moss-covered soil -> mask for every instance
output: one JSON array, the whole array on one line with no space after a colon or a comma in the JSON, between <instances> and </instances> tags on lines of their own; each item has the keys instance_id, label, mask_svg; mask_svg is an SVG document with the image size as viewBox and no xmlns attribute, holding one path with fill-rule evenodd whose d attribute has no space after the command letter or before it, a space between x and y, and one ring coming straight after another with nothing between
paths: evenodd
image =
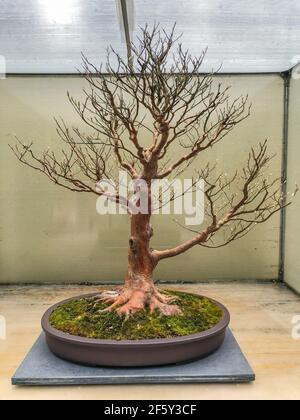
<instances>
[{"instance_id":1,"label":"moss-covered soil","mask_svg":"<svg viewBox=\"0 0 300 420\"><path fill-rule=\"evenodd\" d=\"M132 316L128 319L122 318L114 312L110 313L106 312L104 313L98 312L107 307L107 305L101 302L95 303L87 299L73 300L57 308L52 314L50 318L51 325L56 329L69 334L89 338L119 340L131 340L165 338L169 338L190 335L210 329L220 322L223 316L223 311L211 301L202 297L181 292L168 291L168 293L176 297L176 304L180 306L182 310L182 315L169 317L162 316L158 313L151 314L147 309Z\"/></svg>"}]
</instances>

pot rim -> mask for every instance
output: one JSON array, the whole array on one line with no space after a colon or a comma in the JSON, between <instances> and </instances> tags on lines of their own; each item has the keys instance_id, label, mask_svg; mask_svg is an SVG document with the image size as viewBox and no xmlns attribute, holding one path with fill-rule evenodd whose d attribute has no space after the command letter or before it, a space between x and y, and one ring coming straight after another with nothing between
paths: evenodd
<instances>
[{"instance_id":1,"label":"pot rim","mask_svg":"<svg viewBox=\"0 0 300 420\"><path fill-rule=\"evenodd\" d=\"M95 339L72 335L58 330L51 326L49 319L51 315L57 308L70 301L90 298L99 294L100 293L93 293L89 294L85 294L69 298L57 303L49 308L42 317L41 325L43 330L47 335L65 342L76 344L91 346L115 346L116 348L121 347L152 346L177 344L184 343L184 344L196 341L206 340L212 338L228 327L231 318L228 309L221 303L211 298L193 293L188 293L188 294L208 299L219 307L223 312L223 318L217 325L210 329L205 331L190 335L170 338L144 339L136 340L122 340L100 339Z\"/></svg>"}]
</instances>

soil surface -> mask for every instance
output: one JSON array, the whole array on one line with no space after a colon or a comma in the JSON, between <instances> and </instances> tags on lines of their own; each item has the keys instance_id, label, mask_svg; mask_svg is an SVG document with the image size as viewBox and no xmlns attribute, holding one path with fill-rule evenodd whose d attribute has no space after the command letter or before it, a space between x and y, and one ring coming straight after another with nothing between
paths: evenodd
<instances>
[{"instance_id":1,"label":"soil surface","mask_svg":"<svg viewBox=\"0 0 300 420\"><path fill-rule=\"evenodd\" d=\"M82 337L98 339L123 340L133 340L163 338L170 338L191 335L211 329L219 323L223 316L223 311L210 300L199 296L175 291L163 291L176 298L175 303L182 309L182 315L172 316L164 316L157 312L152 314L146 309L133 315L128 318L120 316L115 312L101 312L109 306L102 302L88 299L72 300L67 303L60 306L53 312L50 318L51 325L56 329L69 334Z\"/></svg>"}]
</instances>

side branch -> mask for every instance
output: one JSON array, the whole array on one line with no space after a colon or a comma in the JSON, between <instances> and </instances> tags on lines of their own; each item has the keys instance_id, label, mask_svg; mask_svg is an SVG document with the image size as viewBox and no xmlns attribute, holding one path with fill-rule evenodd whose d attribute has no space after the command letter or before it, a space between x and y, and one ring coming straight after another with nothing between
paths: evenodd
<instances>
[{"instance_id":1,"label":"side branch","mask_svg":"<svg viewBox=\"0 0 300 420\"><path fill-rule=\"evenodd\" d=\"M110 152L106 150L105 145L101 146L95 145L92 141L88 141L84 144L75 141L75 140L67 128L63 129L61 125L58 125L58 132L62 140L68 145L68 149L61 151L60 156L49 149L43 152L39 156L33 149L33 142L27 145L22 143L17 137L17 144L10 147L17 158L21 163L45 175L51 181L55 184L74 192L84 192L99 195L96 185L102 178L112 178L111 169L108 164Z\"/></svg>"},{"instance_id":2,"label":"side branch","mask_svg":"<svg viewBox=\"0 0 300 420\"><path fill-rule=\"evenodd\" d=\"M174 248L161 251L154 251L154 255L157 260L169 258L179 255L198 245L210 248L219 248L224 246L247 235L254 227L267 221L275 214L291 204L293 198L298 191L297 187L292 196L293 197L283 197L281 189L281 178L271 181L266 177L264 171L273 157L267 156L267 142L263 142L257 151L252 149L246 165L240 178L242 182L240 189L240 198L231 189L238 178L237 173L230 179L221 175L212 181L212 173L215 168L211 169L208 165L204 170L199 173L199 177L205 181L206 185L205 195L206 199L206 215L211 221L208 227L201 232L194 231L186 227L186 229L196 234L195 237ZM214 237L220 230L224 231L223 241L220 243L214 243Z\"/></svg>"}]
</instances>

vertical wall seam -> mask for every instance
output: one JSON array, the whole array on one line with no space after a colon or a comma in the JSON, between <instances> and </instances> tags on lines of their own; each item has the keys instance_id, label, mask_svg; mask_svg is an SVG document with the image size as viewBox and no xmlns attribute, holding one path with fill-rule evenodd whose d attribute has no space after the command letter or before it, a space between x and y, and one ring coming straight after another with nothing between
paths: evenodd
<instances>
[{"instance_id":1,"label":"vertical wall seam","mask_svg":"<svg viewBox=\"0 0 300 420\"><path fill-rule=\"evenodd\" d=\"M284 108L283 131L282 160L282 192L284 199L284 204L286 204L287 187L288 167L288 148L289 126L289 114L290 92L291 71L287 71L289 72L281 73L284 81ZM286 223L287 209L283 208L281 212L280 231L280 248L279 271L279 281L283 283L285 282L285 257L286 235Z\"/></svg>"},{"instance_id":2,"label":"vertical wall seam","mask_svg":"<svg viewBox=\"0 0 300 420\"><path fill-rule=\"evenodd\" d=\"M132 61L131 43L130 30L129 25L128 10L126 0L120 0L121 4L121 8L123 21L125 36L126 41L127 49L128 62L131 63Z\"/></svg>"}]
</instances>

